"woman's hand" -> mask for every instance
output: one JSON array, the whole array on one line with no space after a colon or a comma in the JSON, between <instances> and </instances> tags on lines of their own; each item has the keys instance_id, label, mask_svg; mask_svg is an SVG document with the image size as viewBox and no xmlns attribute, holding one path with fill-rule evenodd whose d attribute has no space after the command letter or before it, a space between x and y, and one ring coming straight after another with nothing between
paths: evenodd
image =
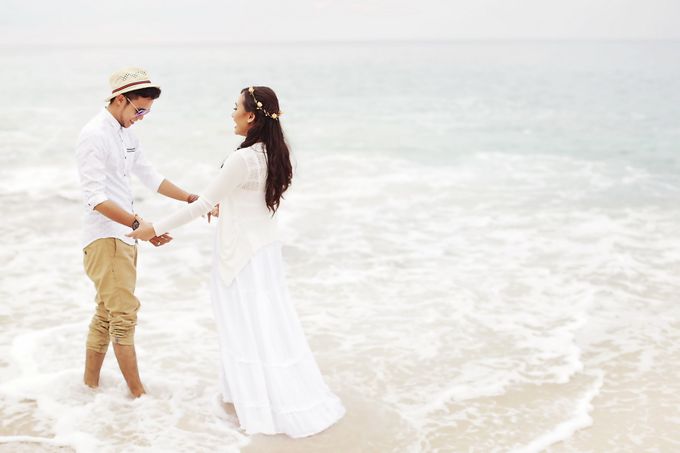
<instances>
[{"instance_id":1,"label":"woman's hand","mask_svg":"<svg viewBox=\"0 0 680 453\"><path fill-rule=\"evenodd\" d=\"M211 216L218 217L219 215L219 205L218 205L210 211L207 215L207 218L209 224L210 222ZM190 194L187 199L187 203L192 203L199 199L199 195L191 194ZM200 216L204 218L205 218L205 215Z\"/></svg>"},{"instance_id":2,"label":"woman's hand","mask_svg":"<svg viewBox=\"0 0 680 453\"><path fill-rule=\"evenodd\" d=\"M208 214L208 223L210 223L211 216L214 217L219 217L219 205L218 203Z\"/></svg>"}]
</instances>

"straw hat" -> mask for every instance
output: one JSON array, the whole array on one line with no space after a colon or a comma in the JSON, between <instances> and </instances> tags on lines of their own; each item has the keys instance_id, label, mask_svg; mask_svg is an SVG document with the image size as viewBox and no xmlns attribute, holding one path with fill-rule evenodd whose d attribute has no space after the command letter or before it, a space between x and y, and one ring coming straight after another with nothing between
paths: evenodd
<instances>
[{"instance_id":1,"label":"straw hat","mask_svg":"<svg viewBox=\"0 0 680 453\"><path fill-rule=\"evenodd\" d=\"M127 67L112 74L109 80L111 88L111 94L109 94L105 100L108 102L115 96L139 89L153 87L160 88L160 86L152 83L149 78L148 74L144 69L136 67Z\"/></svg>"}]
</instances>

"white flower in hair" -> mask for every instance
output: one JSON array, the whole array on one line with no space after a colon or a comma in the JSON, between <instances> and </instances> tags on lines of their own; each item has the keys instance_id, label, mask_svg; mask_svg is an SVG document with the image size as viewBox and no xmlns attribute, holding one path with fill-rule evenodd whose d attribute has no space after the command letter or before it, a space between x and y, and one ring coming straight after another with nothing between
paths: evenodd
<instances>
[{"instance_id":1,"label":"white flower in hair","mask_svg":"<svg viewBox=\"0 0 680 453\"><path fill-rule=\"evenodd\" d=\"M262 103L258 101L257 103L257 107L260 108L262 107Z\"/></svg>"},{"instance_id":2,"label":"white flower in hair","mask_svg":"<svg viewBox=\"0 0 680 453\"><path fill-rule=\"evenodd\" d=\"M251 95L254 91L254 87L250 86L248 89L249 93L251 93Z\"/></svg>"}]
</instances>

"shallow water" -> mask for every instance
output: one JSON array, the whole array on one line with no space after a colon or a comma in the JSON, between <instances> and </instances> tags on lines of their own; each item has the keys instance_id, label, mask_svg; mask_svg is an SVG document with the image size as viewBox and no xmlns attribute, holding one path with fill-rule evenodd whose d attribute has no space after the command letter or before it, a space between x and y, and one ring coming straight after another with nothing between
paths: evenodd
<instances>
[{"instance_id":1,"label":"shallow water","mask_svg":"<svg viewBox=\"0 0 680 453\"><path fill-rule=\"evenodd\" d=\"M36 88L34 103L0 106L0 186L4 220L0 226L0 451L93 451L320 451L499 451L535 452L672 451L680 448L678 433L680 313L676 300L680 267L678 158L680 69L678 44L469 43L465 45L299 46L203 49L163 47L131 55L163 79L164 94L144 122L135 126L152 160L171 180L199 192L238 141L228 134L231 96L253 78L277 87L297 164L294 184L280 213L289 286L307 335L328 384L344 401L349 413L340 423L318 436L298 442L281 437L244 436L218 402L216 336L207 293L213 226L202 220L173 232L176 241L159 249L141 245L137 294L142 302L136 341L141 374L150 394L136 402L129 398L113 356L107 357L99 391L80 385L87 325L93 310L93 290L83 271L79 239L81 206L72 147L79 128L98 108L102 81L123 55L119 49L2 49L0 61L12 63L22 78L1 76L3 95L45 78L42 67L55 60L66 62L55 76L61 89ZM139 211L152 221L177 206L135 184ZM167 55L183 55L194 67L187 73L177 72ZM203 70L210 74L206 86L196 87L191 78ZM67 80L76 80L85 89L68 88Z\"/></svg>"}]
</instances>

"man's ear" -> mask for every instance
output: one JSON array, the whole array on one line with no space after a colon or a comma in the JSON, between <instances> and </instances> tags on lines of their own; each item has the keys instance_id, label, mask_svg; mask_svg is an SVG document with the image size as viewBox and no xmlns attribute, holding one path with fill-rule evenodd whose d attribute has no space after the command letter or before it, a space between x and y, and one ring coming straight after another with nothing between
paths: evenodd
<instances>
[{"instance_id":1,"label":"man's ear","mask_svg":"<svg viewBox=\"0 0 680 453\"><path fill-rule=\"evenodd\" d=\"M119 105L120 105L126 102L126 98L124 94L120 94L115 97L115 101L114 102Z\"/></svg>"}]
</instances>

